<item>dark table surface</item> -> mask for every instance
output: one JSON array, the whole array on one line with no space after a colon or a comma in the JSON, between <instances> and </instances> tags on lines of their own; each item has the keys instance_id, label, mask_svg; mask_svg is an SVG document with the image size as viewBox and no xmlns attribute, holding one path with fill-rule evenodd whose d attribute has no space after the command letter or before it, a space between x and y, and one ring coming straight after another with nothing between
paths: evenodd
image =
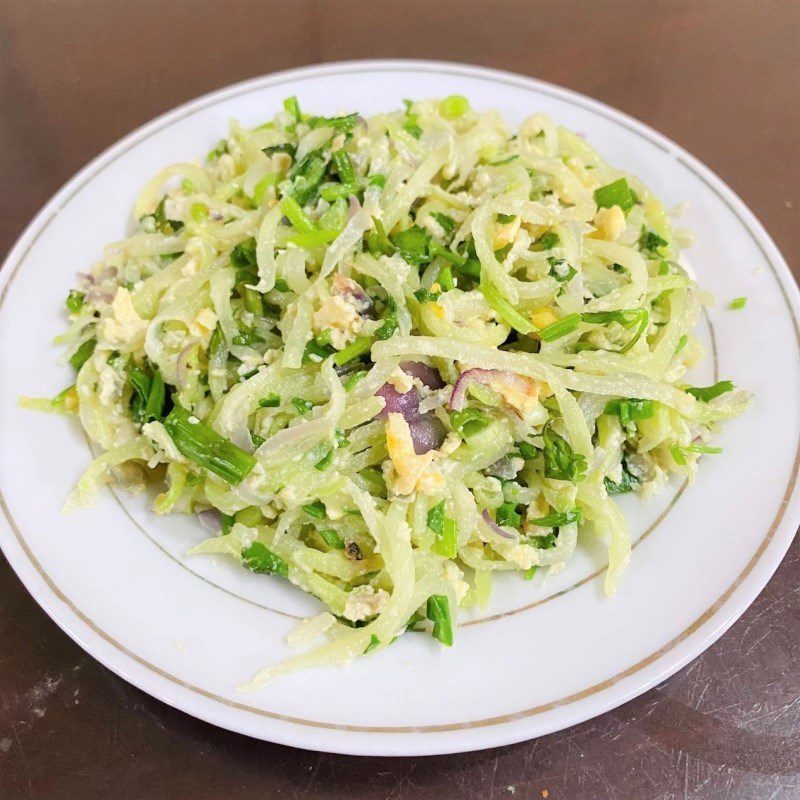
<instances>
[{"instance_id":1,"label":"dark table surface","mask_svg":"<svg viewBox=\"0 0 800 800\"><path fill-rule=\"evenodd\" d=\"M41 204L78 168L132 128L196 95L251 76L308 63L367 57L413 57L462 61L503 68L552 81L596 97L647 122L699 156L743 197L773 236L797 276L800 265L798 135L800 124L800 4L795 0L640 0L524 0L261 1L164 0L155 3L112 0L0 0L0 254L8 249ZM176 798L214 799L291 798L549 798L553 800L800 799L800 551L796 542L766 589L732 629L687 668L643 696L597 719L531 742L480 753L434 758L372 759L317 754L263 743L217 729L164 705L117 678L85 654L44 615L3 560L0 564L0 797L68 800Z\"/></svg>"}]
</instances>

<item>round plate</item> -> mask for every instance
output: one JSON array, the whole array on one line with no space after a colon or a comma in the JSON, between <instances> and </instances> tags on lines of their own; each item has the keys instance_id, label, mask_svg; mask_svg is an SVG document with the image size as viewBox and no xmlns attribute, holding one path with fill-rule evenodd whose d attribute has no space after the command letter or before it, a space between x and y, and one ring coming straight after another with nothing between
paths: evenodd
<instances>
[{"instance_id":1,"label":"round plate","mask_svg":"<svg viewBox=\"0 0 800 800\"><path fill-rule=\"evenodd\" d=\"M0 544L16 572L47 613L79 644L114 672L157 698L216 725L275 742L318 750L371 755L434 754L485 748L528 739L585 720L627 701L679 669L721 635L762 589L783 556L800 520L797 482L800 411L798 292L782 257L755 217L723 182L674 143L632 119L582 95L520 76L453 64L389 61L322 65L255 79L197 99L142 127L101 155L58 192L19 239L0 274L0 375L0 482L2 509ZM497 108L513 126L539 110L588 137L609 162L640 176L670 208L689 200L682 222L698 234L689 254L702 286L720 297L698 328L710 354L693 381L709 383L718 375L756 393L750 412L726 424L717 439L725 454L705 458L698 478L690 487L675 484L651 503L622 498L637 546L616 598L602 595L603 549L584 547L560 575L526 582L514 575L499 580L490 606L463 619L454 647L444 650L431 637L405 635L393 647L344 667L311 670L280 679L257 693L243 694L235 688L261 667L286 656L285 635L300 617L317 611L316 602L284 582L253 575L224 560L185 556L187 547L205 537L194 518L159 517L147 509L147 500L103 492L94 509L61 515L63 501L91 457L77 423L19 409L18 394L51 396L72 381L70 368L59 363L51 339L64 328L63 301L75 275L99 256L104 244L126 235L136 194L160 166L204 155L224 133L231 117L252 126L273 115L284 97L296 93L303 108L324 115L357 109L366 115L395 108L405 99L463 93L478 109ZM726 310L736 296L749 297L744 311Z\"/></svg>"}]
</instances>

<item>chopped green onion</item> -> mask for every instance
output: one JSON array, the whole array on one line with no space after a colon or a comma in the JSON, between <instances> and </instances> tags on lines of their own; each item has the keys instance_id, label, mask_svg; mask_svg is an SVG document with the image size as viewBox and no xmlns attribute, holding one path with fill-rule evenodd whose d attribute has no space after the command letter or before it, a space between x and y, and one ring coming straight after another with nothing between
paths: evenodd
<instances>
[{"instance_id":1,"label":"chopped green onion","mask_svg":"<svg viewBox=\"0 0 800 800\"><path fill-rule=\"evenodd\" d=\"M176 404L163 423L176 448L186 457L232 484L239 484L250 473L257 463L254 457L221 436L208 425L202 422L181 406Z\"/></svg>"},{"instance_id":2,"label":"chopped green onion","mask_svg":"<svg viewBox=\"0 0 800 800\"><path fill-rule=\"evenodd\" d=\"M343 539L336 530L331 529L327 529L318 532L323 541L332 549L344 549L345 545Z\"/></svg>"},{"instance_id":3,"label":"chopped green onion","mask_svg":"<svg viewBox=\"0 0 800 800\"><path fill-rule=\"evenodd\" d=\"M648 230L643 226L638 242L640 251L651 254L654 256L659 256L658 252L660 248L668 246L669 242L654 231Z\"/></svg>"},{"instance_id":4,"label":"chopped green onion","mask_svg":"<svg viewBox=\"0 0 800 800\"><path fill-rule=\"evenodd\" d=\"M281 278L276 278L274 288L278 291L284 293L290 290L288 285L285 279Z\"/></svg>"},{"instance_id":5,"label":"chopped green onion","mask_svg":"<svg viewBox=\"0 0 800 800\"><path fill-rule=\"evenodd\" d=\"M333 164L342 184L353 185L355 181L355 173L349 156L345 151L340 149L334 152L332 156Z\"/></svg>"},{"instance_id":6,"label":"chopped green onion","mask_svg":"<svg viewBox=\"0 0 800 800\"><path fill-rule=\"evenodd\" d=\"M610 495L624 494L633 491L633 484L636 480L625 467L623 462L622 469L621 480L617 483L613 481L608 477L604 477L604 483L606 491Z\"/></svg>"},{"instance_id":7,"label":"chopped green onion","mask_svg":"<svg viewBox=\"0 0 800 800\"><path fill-rule=\"evenodd\" d=\"M431 292L430 289L424 287L417 290L413 293L418 302L421 304L432 302L436 302L441 295L441 292Z\"/></svg>"},{"instance_id":8,"label":"chopped green onion","mask_svg":"<svg viewBox=\"0 0 800 800\"><path fill-rule=\"evenodd\" d=\"M568 315L538 331L538 335L541 340L547 342L551 342L570 334L576 331L581 321L581 315L576 313Z\"/></svg>"},{"instance_id":9,"label":"chopped green onion","mask_svg":"<svg viewBox=\"0 0 800 800\"><path fill-rule=\"evenodd\" d=\"M302 508L308 515L318 519L325 519L327 515L326 509L322 501L318 500L310 504L303 505Z\"/></svg>"},{"instance_id":10,"label":"chopped green onion","mask_svg":"<svg viewBox=\"0 0 800 800\"><path fill-rule=\"evenodd\" d=\"M314 468L319 471L324 471L330 467L332 463L333 457L333 448L329 448L326 453L319 461L314 464Z\"/></svg>"},{"instance_id":11,"label":"chopped green onion","mask_svg":"<svg viewBox=\"0 0 800 800\"><path fill-rule=\"evenodd\" d=\"M734 384L728 380L723 380L711 386L705 387L690 387L685 390L699 401L706 403L717 397L734 389Z\"/></svg>"},{"instance_id":12,"label":"chopped green onion","mask_svg":"<svg viewBox=\"0 0 800 800\"><path fill-rule=\"evenodd\" d=\"M329 118L323 117L310 117L307 121L311 128L330 127L349 136L353 131L358 119L358 114L354 113L349 115Z\"/></svg>"},{"instance_id":13,"label":"chopped green onion","mask_svg":"<svg viewBox=\"0 0 800 800\"><path fill-rule=\"evenodd\" d=\"M643 400L631 398L610 401L605 405L604 413L606 414L619 416L623 426L634 420L647 419L652 417L654 412L654 405L652 400Z\"/></svg>"},{"instance_id":14,"label":"chopped green onion","mask_svg":"<svg viewBox=\"0 0 800 800\"><path fill-rule=\"evenodd\" d=\"M305 233L299 233L289 237L288 241L298 247L310 249L311 248L318 247L331 242L336 239L340 232L335 230L314 230L316 231Z\"/></svg>"},{"instance_id":15,"label":"chopped green onion","mask_svg":"<svg viewBox=\"0 0 800 800\"><path fill-rule=\"evenodd\" d=\"M688 342L688 336L685 334L680 337L674 353L675 356L682 351Z\"/></svg>"},{"instance_id":16,"label":"chopped green onion","mask_svg":"<svg viewBox=\"0 0 800 800\"><path fill-rule=\"evenodd\" d=\"M367 654L371 652L377 648L380 644L380 640L374 632L371 636L370 641L363 652L363 654Z\"/></svg>"},{"instance_id":17,"label":"chopped green onion","mask_svg":"<svg viewBox=\"0 0 800 800\"><path fill-rule=\"evenodd\" d=\"M291 181L291 194L301 207L306 205L314 199L324 178L327 166L326 158L318 149L309 153L298 163L292 169L290 173Z\"/></svg>"},{"instance_id":18,"label":"chopped green onion","mask_svg":"<svg viewBox=\"0 0 800 800\"><path fill-rule=\"evenodd\" d=\"M351 390L357 383L367 375L367 371L362 370L353 373L347 377L343 384L343 387L346 392Z\"/></svg>"},{"instance_id":19,"label":"chopped green onion","mask_svg":"<svg viewBox=\"0 0 800 800\"><path fill-rule=\"evenodd\" d=\"M594 198L598 208L618 206L624 211L627 211L635 205L636 201L632 192L625 178L620 179L597 189L594 193Z\"/></svg>"},{"instance_id":20,"label":"chopped green onion","mask_svg":"<svg viewBox=\"0 0 800 800\"><path fill-rule=\"evenodd\" d=\"M559 243L560 239L559 235L553 231L548 231L543 234L539 240L539 243L547 250L551 249Z\"/></svg>"},{"instance_id":21,"label":"chopped green onion","mask_svg":"<svg viewBox=\"0 0 800 800\"><path fill-rule=\"evenodd\" d=\"M314 406L313 402L300 397L293 397L290 402L298 412L301 415L308 413Z\"/></svg>"},{"instance_id":22,"label":"chopped green onion","mask_svg":"<svg viewBox=\"0 0 800 800\"><path fill-rule=\"evenodd\" d=\"M450 95L441 101L440 107L441 115L447 119L454 119L462 116L469 111L470 106L467 98L460 95Z\"/></svg>"},{"instance_id":23,"label":"chopped green onion","mask_svg":"<svg viewBox=\"0 0 800 800\"><path fill-rule=\"evenodd\" d=\"M371 186L377 186L381 188L384 188L386 184L386 176L382 174L376 174L369 177L368 184Z\"/></svg>"},{"instance_id":24,"label":"chopped green onion","mask_svg":"<svg viewBox=\"0 0 800 800\"><path fill-rule=\"evenodd\" d=\"M231 341L233 345L248 346L252 346L256 344L263 343L265 340L253 330L244 329L240 333L233 337Z\"/></svg>"},{"instance_id":25,"label":"chopped green onion","mask_svg":"<svg viewBox=\"0 0 800 800\"><path fill-rule=\"evenodd\" d=\"M450 291L455 288L455 285L451 267L448 265L441 269L437 277L437 281L441 287L443 291Z\"/></svg>"},{"instance_id":26,"label":"chopped green onion","mask_svg":"<svg viewBox=\"0 0 800 800\"><path fill-rule=\"evenodd\" d=\"M229 534L236 520L234 515L228 515L221 512L221 532L223 536Z\"/></svg>"},{"instance_id":27,"label":"chopped green onion","mask_svg":"<svg viewBox=\"0 0 800 800\"><path fill-rule=\"evenodd\" d=\"M328 202L332 202L338 199L346 198L355 193L356 189L355 185L342 183L331 183L322 186L320 190L320 196Z\"/></svg>"},{"instance_id":28,"label":"chopped green onion","mask_svg":"<svg viewBox=\"0 0 800 800\"><path fill-rule=\"evenodd\" d=\"M257 541L242 551L242 565L254 572L259 573L276 574L282 577L288 577L289 568L287 563L280 557L268 549L265 545Z\"/></svg>"},{"instance_id":29,"label":"chopped green onion","mask_svg":"<svg viewBox=\"0 0 800 800\"><path fill-rule=\"evenodd\" d=\"M551 268L549 274L559 282L564 283L570 281L578 272L563 259L559 259L552 257L548 257L547 261Z\"/></svg>"},{"instance_id":30,"label":"chopped green onion","mask_svg":"<svg viewBox=\"0 0 800 800\"><path fill-rule=\"evenodd\" d=\"M525 543L541 549L549 549L555 546L557 541L557 534L552 532L543 536L529 536L525 538Z\"/></svg>"},{"instance_id":31,"label":"chopped green onion","mask_svg":"<svg viewBox=\"0 0 800 800\"><path fill-rule=\"evenodd\" d=\"M428 599L426 609L426 616L433 621L433 636L447 646L452 646L453 642L453 633L449 605L449 601L447 595L431 595Z\"/></svg>"},{"instance_id":32,"label":"chopped green onion","mask_svg":"<svg viewBox=\"0 0 800 800\"><path fill-rule=\"evenodd\" d=\"M461 411L455 411L450 414L450 423L454 430L461 434L464 438L468 438L478 433L488 427L489 420L485 414L478 409L470 408L466 408Z\"/></svg>"},{"instance_id":33,"label":"chopped green onion","mask_svg":"<svg viewBox=\"0 0 800 800\"><path fill-rule=\"evenodd\" d=\"M302 120L302 115L300 109L298 100L296 96L291 96L283 101L284 108L293 119L296 124Z\"/></svg>"},{"instance_id":34,"label":"chopped green onion","mask_svg":"<svg viewBox=\"0 0 800 800\"><path fill-rule=\"evenodd\" d=\"M747 301L747 297L738 297L732 300L729 307L733 310L739 310L745 307Z\"/></svg>"},{"instance_id":35,"label":"chopped green onion","mask_svg":"<svg viewBox=\"0 0 800 800\"><path fill-rule=\"evenodd\" d=\"M388 255L392 254L395 250L394 246L387 235L381 220L373 216L372 218L374 229L367 234L367 246L369 251L373 256Z\"/></svg>"},{"instance_id":36,"label":"chopped green onion","mask_svg":"<svg viewBox=\"0 0 800 800\"><path fill-rule=\"evenodd\" d=\"M514 154L505 158L491 162L489 162L489 166L502 166L511 163L519 158L518 154Z\"/></svg>"},{"instance_id":37,"label":"chopped green onion","mask_svg":"<svg viewBox=\"0 0 800 800\"><path fill-rule=\"evenodd\" d=\"M334 353L335 351L333 347L329 345L320 345L316 339L310 339L306 345L302 359L302 364L315 363L319 363Z\"/></svg>"},{"instance_id":38,"label":"chopped green onion","mask_svg":"<svg viewBox=\"0 0 800 800\"><path fill-rule=\"evenodd\" d=\"M76 290L70 290L67 297L66 303L66 308L72 313L78 313L83 307L85 298L85 294Z\"/></svg>"},{"instance_id":39,"label":"chopped green onion","mask_svg":"<svg viewBox=\"0 0 800 800\"><path fill-rule=\"evenodd\" d=\"M487 302L497 313L502 320L520 333L527 334L534 332L536 329L534 325L517 311L501 294L491 282L485 281L480 284L480 289Z\"/></svg>"},{"instance_id":40,"label":"chopped green onion","mask_svg":"<svg viewBox=\"0 0 800 800\"><path fill-rule=\"evenodd\" d=\"M207 218L209 211L208 207L202 203L193 203L190 207L190 215L194 221L199 222Z\"/></svg>"},{"instance_id":41,"label":"chopped green onion","mask_svg":"<svg viewBox=\"0 0 800 800\"><path fill-rule=\"evenodd\" d=\"M524 572L523 576L524 580L532 580L536 573L537 569L537 565L533 565L528 569Z\"/></svg>"},{"instance_id":42,"label":"chopped green onion","mask_svg":"<svg viewBox=\"0 0 800 800\"><path fill-rule=\"evenodd\" d=\"M456 558L458 545L457 538L457 529L456 522L450 518L444 518L442 526L442 530L435 534L434 550L437 554L447 558Z\"/></svg>"},{"instance_id":43,"label":"chopped green onion","mask_svg":"<svg viewBox=\"0 0 800 800\"><path fill-rule=\"evenodd\" d=\"M295 228L301 233L310 233L318 230L315 224L306 213L295 198L291 196L287 196L280 203L281 210Z\"/></svg>"},{"instance_id":44,"label":"chopped green onion","mask_svg":"<svg viewBox=\"0 0 800 800\"><path fill-rule=\"evenodd\" d=\"M438 242L434 240L430 240L428 248L428 254L430 258L440 257L446 259L456 266L460 266L464 264L466 260L463 256L451 250Z\"/></svg>"},{"instance_id":45,"label":"chopped green onion","mask_svg":"<svg viewBox=\"0 0 800 800\"><path fill-rule=\"evenodd\" d=\"M693 452L703 454L719 454L723 452L723 448L719 447L714 447L702 445L690 445L684 449Z\"/></svg>"},{"instance_id":46,"label":"chopped green onion","mask_svg":"<svg viewBox=\"0 0 800 800\"><path fill-rule=\"evenodd\" d=\"M673 459L678 466L686 466L686 461L685 456L680 446L676 444L672 444L669 449Z\"/></svg>"},{"instance_id":47,"label":"chopped green onion","mask_svg":"<svg viewBox=\"0 0 800 800\"><path fill-rule=\"evenodd\" d=\"M69 362L72 367L77 371L79 371L86 361L90 358L94 351L97 343L96 339L89 339L81 344L74 354L70 357Z\"/></svg>"},{"instance_id":48,"label":"chopped green onion","mask_svg":"<svg viewBox=\"0 0 800 800\"><path fill-rule=\"evenodd\" d=\"M162 377L160 371L156 369L150 382L149 391L146 403L144 407L144 415L145 419L149 419L160 420L163 415L164 405L166 398L166 394L165 385Z\"/></svg>"},{"instance_id":49,"label":"chopped green onion","mask_svg":"<svg viewBox=\"0 0 800 800\"><path fill-rule=\"evenodd\" d=\"M360 337L333 356L333 361L337 366L341 366L369 352L372 345L372 339L369 337Z\"/></svg>"},{"instance_id":50,"label":"chopped green onion","mask_svg":"<svg viewBox=\"0 0 800 800\"><path fill-rule=\"evenodd\" d=\"M435 533L440 534L442 533L445 514L445 500L442 500L427 511L427 527Z\"/></svg>"}]
</instances>

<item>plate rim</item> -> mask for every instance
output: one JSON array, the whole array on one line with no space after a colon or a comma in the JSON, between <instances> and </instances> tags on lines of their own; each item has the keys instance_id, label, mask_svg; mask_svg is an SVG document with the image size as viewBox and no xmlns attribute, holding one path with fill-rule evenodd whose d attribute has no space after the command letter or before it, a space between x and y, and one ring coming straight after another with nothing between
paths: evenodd
<instances>
[{"instance_id":1,"label":"plate rim","mask_svg":"<svg viewBox=\"0 0 800 800\"><path fill-rule=\"evenodd\" d=\"M254 711L233 705L233 714L223 719L200 703L194 706L183 696L185 688L218 703L210 693L197 689L145 662L102 631L94 631L109 647L109 653L74 626L86 625L85 618L51 582L25 544L12 556L8 543L0 542L12 567L37 603L71 639L113 672L159 700L212 724L266 740L302 748L360 755L428 755L470 751L513 743L546 733L525 730L524 719L532 719L533 709L503 716L499 721L485 720L473 742L464 740L479 729L470 725L440 726L417 745L414 739L384 730L354 731L346 726L305 722L303 729L280 714L269 714L271 730L257 731L237 719L243 710L252 718ZM786 261L758 218L722 179L682 147L631 116L590 97L558 85L508 71L452 62L408 59L364 59L311 65L257 76L201 95L146 122L101 152L73 176L45 204L19 236L0 268L0 296L4 295L22 261L66 196L80 190L92 177L141 140L203 107L266 85L278 85L307 77L356 72L406 70L453 74L516 85L568 99L638 133L681 160L709 185L748 230L774 272L797 336L800 294ZM642 676L637 683L606 695L611 686L595 689L587 697L573 696L549 705L562 710L555 725L545 726L551 733L620 706L676 672L710 646L737 620L768 582L792 541L800 516L797 457L779 511L760 547L732 586L692 625L654 654L604 683ZM0 502L6 520L3 526L16 529L1 493ZM131 658L147 671L141 676L124 661ZM178 686L172 694L159 684L165 680ZM672 654L668 664L659 667L659 662ZM320 739L319 729L327 730L327 739ZM769 548L773 548L767 563L763 560Z\"/></svg>"}]
</instances>

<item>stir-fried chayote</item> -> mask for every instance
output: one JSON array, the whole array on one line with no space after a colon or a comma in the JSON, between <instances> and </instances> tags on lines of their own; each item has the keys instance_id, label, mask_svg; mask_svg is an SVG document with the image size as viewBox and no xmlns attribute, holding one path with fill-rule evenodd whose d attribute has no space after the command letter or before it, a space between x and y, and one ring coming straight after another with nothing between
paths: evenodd
<instances>
[{"instance_id":1,"label":"stir-fried chayote","mask_svg":"<svg viewBox=\"0 0 800 800\"><path fill-rule=\"evenodd\" d=\"M325 642L259 674L254 683L302 666L345 661L389 646L404 630L423 631L451 645L457 608L486 605L496 572L518 571L524 579L563 567L581 536L598 537L608 545L607 593L613 593L630 556L630 536L614 496L635 491L647 497L663 488L671 475L692 477L719 421L744 411L749 397L726 380L704 388L688 385L683 374L703 357L693 332L703 297L679 261L678 243L663 206L638 179L606 164L583 138L536 113L513 134L496 111L477 112L462 96L451 96L365 119L355 113L329 117L310 115L291 97L272 121L249 128L236 122L203 161L169 165L146 185L135 206L135 228L128 238L112 244L66 299L70 330L61 337L76 383L51 400L26 400L33 407L76 413L93 443L103 450L81 479L67 505L83 505L107 481L130 488L159 485L154 511L193 513L213 534L190 552L227 554L247 569L286 581L315 596L327 610L303 623L292 644Z\"/></svg>"}]
</instances>

